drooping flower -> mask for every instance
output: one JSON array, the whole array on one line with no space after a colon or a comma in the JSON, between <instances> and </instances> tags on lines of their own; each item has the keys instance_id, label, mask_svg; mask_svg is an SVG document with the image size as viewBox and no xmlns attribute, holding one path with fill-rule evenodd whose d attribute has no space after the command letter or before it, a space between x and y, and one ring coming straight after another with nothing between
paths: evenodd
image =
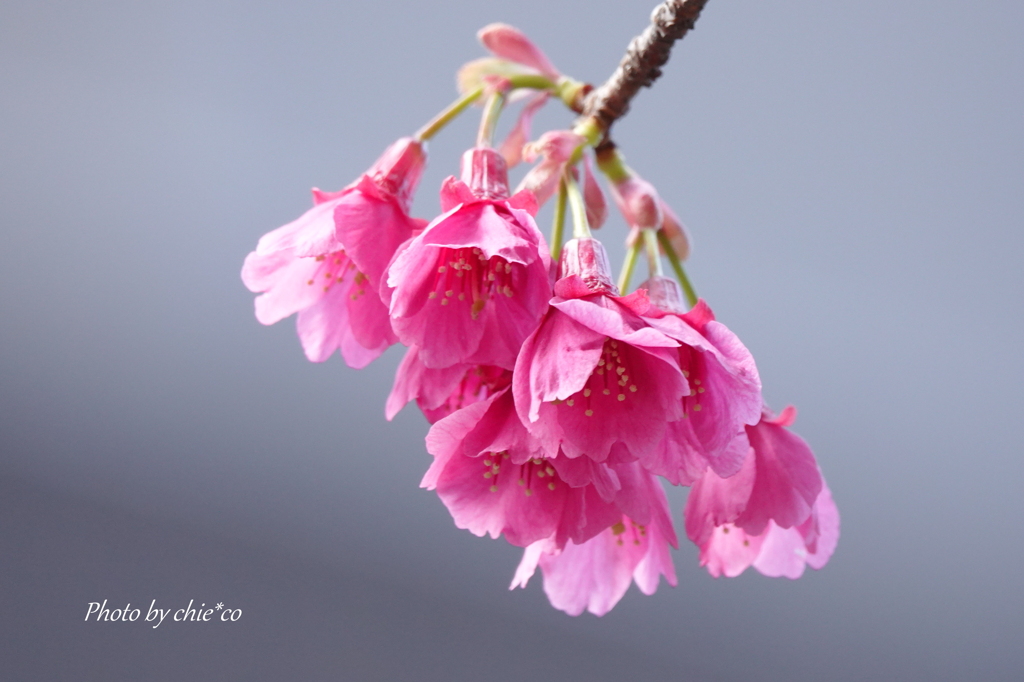
<instances>
[{"instance_id":1,"label":"drooping flower","mask_svg":"<svg viewBox=\"0 0 1024 682\"><path fill-rule=\"evenodd\" d=\"M544 589L553 607L575 616L586 610L600 617L613 608L623 596L633 580L644 594L651 595L656 591L661 575L672 586L676 586L676 576L669 548L677 545L667 501L659 483L652 475L646 474L648 484L646 492L654 501L655 513L649 522L642 524L624 515L601 533L581 544L570 542L560 549L549 539L537 541L526 548L510 588L525 587L539 565L543 575Z\"/></svg>"},{"instance_id":2,"label":"drooping flower","mask_svg":"<svg viewBox=\"0 0 1024 682\"><path fill-rule=\"evenodd\" d=\"M685 510L686 535L701 549L701 562L714 575L735 576L757 560L755 567L769 575L799 575L787 550L804 548L794 556L807 560L816 569L826 563L838 538L838 514L809 447L801 438L787 429L795 418L795 411L791 406L775 417L766 410L760 422L745 429L738 439L749 443L749 453L737 474L723 478L710 469L693 485Z\"/></svg>"},{"instance_id":3,"label":"drooping flower","mask_svg":"<svg viewBox=\"0 0 1024 682\"><path fill-rule=\"evenodd\" d=\"M686 260L691 253L691 240L685 227L668 204L661 199L653 185L644 179L626 165L621 154L615 148L598 153L598 164L609 178L612 196L631 230L626 243L631 246L639 237L641 229L650 228L658 230L668 241L680 261Z\"/></svg>"},{"instance_id":4,"label":"drooping flower","mask_svg":"<svg viewBox=\"0 0 1024 682\"><path fill-rule=\"evenodd\" d=\"M544 77L551 82L553 91L569 108L578 111L582 110L584 99L593 89L591 85L568 77L558 71L543 52L520 30L507 24L493 23L481 29L477 34L478 40L495 56L472 61L464 65L456 75L460 92L467 93L490 77L508 77L520 74L531 74Z\"/></svg>"},{"instance_id":5,"label":"drooping flower","mask_svg":"<svg viewBox=\"0 0 1024 682\"><path fill-rule=\"evenodd\" d=\"M614 181L610 184L611 192L616 204L626 220L627 224L635 230L646 228L659 229L664 219L661 207L662 203L655 189L649 182L635 175L631 175L625 178Z\"/></svg>"},{"instance_id":6,"label":"drooping flower","mask_svg":"<svg viewBox=\"0 0 1024 682\"><path fill-rule=\"evenodd\" d=\"M535 114L546 102L550 96L546 90L532 96L524 105L512 129L500 146L500 152L508 167L511 168L519 164L523 158L523 150L530 136L532 121Z\"/></svg>"},{"instance_id":7,"label":"drooping flower","mask_svg":"<svg viewBox=\"0 0 1024 682\"><path fill-rule=\"evenodd\" d=\"M362 368L398 340L390 326L387 309L378 293L382 274L399 245L410 238L425 222L408 216L409 204L425 163L425 153L420 143L405 137L392 145L364 175L343 190L331 193L314 190L314 207L296 220L263 236L244 262L241 279L252 292L263 293L255 299L256 318L267 326L298 312L297 331L308 359L322 363L339 348L347 364Z\"/></svg>"},{"instance_id":8,"label":"drooping flower","mask_svg":"<svg viewBox=\"0 0 1024 682\"><path fill-rule=\"evenodd\" d=\"M529 162L539 161L524 177L518 187L518 191L527 190L533 192L540 204L545 204L557 190L559 181L575 151L586 143L586 139L581 135L567 130L556 130L544 133L537 141L527 144L524 151L524 157Z\"/></svg>"},{"instance_id":9,"label":"drooping flower","mask_svg":"<svg viewBox=\"0 0 1024 682\"><path fill-rule=\"evenodd\" d=\"M525 546L544 538L554 547L563 547L568 540L581 544L618 521L623 513L645 525L657 513L650 488L650 476L620 448L605 464L584 458L573 460L561 455L548 458L519 420L508 388L455 412L435 423L427 437L427 449L435 458L420 487L435 489L459 528L467 529L479 536L490 534L494 539L502 535L513 545Z\"/></svg>"},{"instance_id":10,"label":"drooping flower","mask_svg":"<svg viewBox=\"0 0 1024 682\"><path fill-rule=\"evenodd\" d=\"M663 438L666 424L684 417L682 398L690 390L677 361L679 343L651 326L641 317L650 306L644 289L620 298L610 278L607 257L599 241L588 238L569 240L562 252L562 278L557 282L551 307L535 333L524 344L515 368L512 387L521 419L550 456L561 450L569 458L584 456L604 462L615 443L621 442L633 458L650 456Z\"/></svg>"},{"instance_id":11,"label":"drooping flower","mask_svg":"<svg viewBox=\"0 0 1024 682\"><path fill-rule=\"evenodd\" d=\"M479 30L477 36L481 43L497 57L526 66L553 81L557 81L562 76L542 51L518 29L507 24L499 23L492 23Z\"/></svg>"},{"instance_id":12,"label":"drooping flower","mask_svg":"<svg viewBox=\"0 0 1024 682\"><path fill-rule=\"evenodd\" d=\"M559 182L575 157L576 151L586 144L586 138L576 132L567 130L556 130L544 133L538 140L524 145L523 156L529 162L537 162L535 166L527 173L517 187L517 191L530 190L536 196L538 203L542 205L550 199L558 188ZM583 155L583 194L588 222L591 229L597 229L603 224L607 216L607 207L603 193L592 173L589 156ZM574 177L578 175L576 168L568 168Z\"/></svg>"},{"instance_id":13,"label":"drooping flower","mask_svg":"<svg viewBox=\"0 0 1024 682\"><path fill-rule=\"evenodd\" d=\"M442 368L457 364L490 365L511 369L523 340L535 329L551 295L550 259L545 241L529 212L537 207L529 192L509 197L505 162L494 149L474 147L463 156L462 182L450 177L441 189L442 214L396 256L388 271L387 286L382 293L390 300L391 324L402 343L419 347L419 358L425 367Z\"/></svg>"},{"instance_id":14,"label":"drooping flower","mask_svg":"<svg viewBox=\"0 0 1024 682\"><path fill-rule=\"evenodd\" d=\"M746 426L759 423L762 410L761 382L752 356L734 333L715 319L711 310L702 299L690 312L683 313L682 297L675 280L655 275L640 286L648 290L652 306L643 317L651 326L679 342L678 363L691 388L690 393L682 398L683 418L669 424L659 448L643 461L644 466L654 473L664 476L674 485L691 485L709 464L719 476L728 477L737 472L747 453L747 447L738 443L736 437Z\"/></svg>"},{"instance_id":15,"label":"drooping flower","mask_svg":"<svg viewBox=\"0 0 1024 682\"><path fill-rule=\"evenodd\" d=\"M722 575L734 578L751 565L762 574L771 577L799 578L807 565L819 570L827 563L836 547L839 535L839 514L828 487L823 483L822 489L807 519L802 524L786 529L771 520L760 534L752 534L733 524L726 524L716 527L701 549L700 562L715 577Z\"/></svg>"}]
</instances>

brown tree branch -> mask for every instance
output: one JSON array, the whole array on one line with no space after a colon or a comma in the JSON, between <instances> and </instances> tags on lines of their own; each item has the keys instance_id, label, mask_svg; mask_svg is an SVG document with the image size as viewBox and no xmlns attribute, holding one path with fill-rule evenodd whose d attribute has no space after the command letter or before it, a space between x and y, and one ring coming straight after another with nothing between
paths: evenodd
<instances>
[{"instance_id":1,"label":"brown tree branch","mask_svg":"<svg viewBox=\"0 0 1024 682\"><path fill-rule=\"evenodd\" d=\"M638 36L631 41L617 69L605 83L588 94L583 104L582 115L594 119L605 133L605 137L614 122L626 114L632 99L642 87L649 87L661 74L661 69L667 61L674 42L683 37L693 28L707 0L665 0L653 10L650 25Z\"/></svg>"}]
</instances>

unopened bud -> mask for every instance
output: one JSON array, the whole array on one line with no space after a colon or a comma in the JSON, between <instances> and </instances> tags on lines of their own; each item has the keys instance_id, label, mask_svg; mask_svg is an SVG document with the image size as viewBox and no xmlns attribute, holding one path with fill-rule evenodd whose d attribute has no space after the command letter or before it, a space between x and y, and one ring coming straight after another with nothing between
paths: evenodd
<instances>
[{"instance_id":1,"label":"unopened bud","mask_svg":"<svg viewBox=\"0 0 1024 682\"><path fill-rule=\"evenodd\" d=\"M685 227L668 205L661 201L661 207L663 216L663 220L661 226L661 230L673 248L677 256L680 261L685 261L691 253L691 240Z\"/></svg>"},{"instance_id":2,"label":"unopened bud","mask_svg":"<svg viewBox=\"0 0 1024 682\"><path fill-rule=\"evenodd\" d=\"M635 174L627 178L610 184L615 201L630 227L637 228L657 228L661 226L663 221L662 204L655 189L650 183Z\"/></svg>"},{"instance_id":3,"label":"unopened bud","mask_svg":"<svg viewBox=\"0 0 1024 682\"><path fill-rule=\"evenodd\" d=\"M481 43L496 56L531 68L554 81L559 80L560 74L541 50L518 29L510 25L499 23L493 23L481 29L477 35Z\"/></svg>"}]
</instances>

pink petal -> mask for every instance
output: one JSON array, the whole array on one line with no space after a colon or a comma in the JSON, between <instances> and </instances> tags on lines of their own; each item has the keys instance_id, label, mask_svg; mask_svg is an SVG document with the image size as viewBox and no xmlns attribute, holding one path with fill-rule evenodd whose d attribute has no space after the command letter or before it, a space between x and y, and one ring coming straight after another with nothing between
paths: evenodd
<instances>
[{"instance_id":1,"label":"pink petal","mask_svg":"<svg viewBox=\"0 0 1024 682\"><path fill-rule=\"evenodd\" d=\"M440 196L440 202L443 214L431 221L431 225L446 218L463 204L472 203L479 200L463 181L458 179L453 176L450 176L443 181Z\"/></svg>"},{"instance_id":2,"label":"pink petal","mask_svg":"<svg viewBox=\"0 0 1024 682\"><path fill-rule=\"evenodd\" d=\"M352 259L356 266L370 281L373 288L378 288L393 255L401 244L412 237L412 233L422 222L408 216L395 200L387 201L374 200L359 189L373 184L365 175L357 188L335 206L333 217L337 238L344 246L346 254Z\"/></svg>"},{"instance_id":3,"label":"pink petal","mask_svg":"<svg viewBox=\"0 0 1024 682\"><path fill-rule=\"evenodd\" d=\"M543 91L532 96L524 105L514 126L500 147L500 152L510 169L522 161L523 148L529 139L533 116L546 102L549 97L549 92Z\"/></svg>"},{"instance_id":4,"label":"pink petal","mask_svg":"<svg viewBox=\"0 0 1024 682\"><path fill-rule=\"evenodd\" d=\"M514 378L517 405L521 416L531 422L537 421L541 404L555 400L563 400L581 390L600 359L606 336L591 330L556 310L551 310L537 330L524 344L518 358Z\"/></svg>"},{"instance_id":5,"label":"pink petal","mask_svg":"<svg viewBox=\"0 0 1024 682\"><path fill-rule=\"evenodd\" d=\"M783 528L790 528L803 522L811 514L811 507L821 490L822 482L813 454L807 444L798 436L783 427L761 421L757 426L747 426L747 435L756 454L756 478L747 507L735 523L750 533L760 534L770 519Z\"/></svg>"},{"instance_id":6,"label":"pink petal","mask_svg":"<svg viewBox=\"0 0 1024 682\"><path fill-rule=\"evenodd\" d=\"M555 82L560 77L559 73L540 49L519 30L507 24L493 23L481 29L478 33L478 38L485 47L498 57L531 67Z\"/></svg>"},{"instance_id":7,"label":"pink petal","mask_svg":"<svg viewBox=\"0 0 1024 682\"><path fill-rule=\"evenodd\" d=\"M528 545L524 550L524 554L517 568L510 586L510 590L517 588L515 587L525 588L536 571L541 555L547 551L552 552L557 550L549 540L541 540Z\"/></svg>"},{"instance_id":8,"label":"pink petal","mask_svg":"<svg viewBox=\"0 0 1024 682\"><path fill-rule=\"evenodd\" d=\"M419 345L421 362L430 367L440 368L458 363L468 363L511 367L523 340L535 327L550 298L549 257L541 248L543 239L528 213L495 201L477 201L458 206L436 220L395 257L389 269L390 307L393 327L403 343ZM467 277L447 260L458 249L473 251ZM492 288L491 277L498 267L502 268L497 284L507 279L508 288L501 292Z\"/></svg>"},{"instance_id":9,"label":"pink petal","mask_svg":"<svg viewBox=\"0 0 1024 682\"><path fill-rule=\"evenodd\" d=\"M693 484L703 476L708 467L708 460L701 445L693 431L693 423L691 419L683 419L667 424L664 437L659 444L642 462L643 466L652 473L666 478L670 484L688 486Z\"/></svg>"},{"instance_id":10,"label":"pink petal","mask_svg":"<svg viewBox=\"0 0 1024 682\"><path fill-rule=\"evenodd\" d=\"M325 293L320 281L333 281L322 277L325 265L314 258L295 258L291 252L263 255L254 252L247 257L243 272L244 279L248 271L248 281L265 287L265 293L255 299L255 311L257 320L266 325L272 324L318 302Z\"/></svg>"},{"instance_id":11,"label":"pink petal","mask_svg":"<svg viewBox=\"0 0 1024 682\"><path fill-rule=\"evenodd\" d=\"M650 183L635 174L625 179L611 184L611 191L617 205L629 226L635 228L657 228L662 224L663 218L660 199L655 189Z\"/></svg>"},{"instance_id":12,"label":"pink petal","mask_svg":"<svg viewBox=\"0 0 1024 682\"><path fill-rule=\"evenodd\" d=\"M773 523L769 523L759 552L753 563L754 568L764 575L771 577L787 577L791 579L797 579L804 573L807 552L802 538L797 528L783 529Z\"/></svg>"},{"instance_id":13,"label":"pink petal","mask_svg":"<svg viewBox=\"0 0 1024 682\"><path fill-rule=\"evenodd\" d=\"M297 219L264 235L258 242L256 253L265 255L284 250L293 250L298 255L321 255L340 250L343 246L334 239L333 213L336 202L347 193L344 189L337 199L316 205Z\"/></svg>"},{"instance_id":14,"label":"pink petal","mask_svg":"<svg viewBox=\"0 0 1024 682\"><path fill-rule=\"evenodd\" d=\"M757 557L764 540L764 536L753 536L730 523L716 528L701 547L700 558L700 565L705 566L713 577L735 577L742 573Z\"/></svg>"},{"instance_id":15,"label":"pink petal","mask_svg":"<svg viewBox=\"0 0 1024 682\"><path fill-rule=\"evenodd\" d=\"M550 199L558 189L561 178L565 168L565 163L560 161L545 159L529 170L517 187L517 192L528 191L533 193L538 204L542 205Z\"/></svg>"},{"instance_id":16,"label":"pink petal","mask_svg":"<svg viewBox=\"0 0 1024 682\"><path fill-rule=\"evenodd\" d=\"M592 171L590 157L584 155L584 173L583 192L588 222L591 229L598 229L603 225L607 217L607 204L603 192Z\"/></svg>"},{"instance_id":17,"label":"pink petal","mask_svg":"<svg viewBox=\"0 0 1024 682\"><path fill-rule=\"evenodd\" d=\"M705 544L715 528L735 521L744 510L754 485L756 473L756 463L752 451L738 472L733 476L726 478L719 477L715 472L709 469L701 479L694 484L689 494L684 512L686 532L691 541L700 546ZM737 437L742 442L747 440L745 434Z\"/></svg>"},{"instance_id":18,"label":"pink petal","mask_svg":"<svg viewBox=\"0 0 1024 682\"><path fill-rule=\"evenodd\" d=\"M348 366L358 369L364 367L382 354L395 340L387 323L387 312L373 291L361 297L361 303L356 307L359 319L354 322L351 313L352 288L344 286L334 286L315 304L299 311L297 326L299 336L308 359L313 362L322 362L329 358L335 350L340 350ZM369 329L361 330L365 346L356 338L354 327L357 323L368 325ZM373 319L377 320L375 324L369 321Z\"/></svg>"},{"instance_id":19,"label":"pink petal","mask_svg":"<svg viewBox=\"0 0 1024 682\"><path fill-rule=\"evenodd\" d=\"M470 369L469 365L456 365L441 369L432 369L425 366L418 360L418 348L411 345L397 369L392 390L387 400L385 410L386 418L390 421L410 400L419 399L428 409L440 407L455 390Z\"/></svg>"},{"instance_id":20,"label":"pink petal","mask_svg":"<svg viewBox=\"0 0 1024 682\"><path fill-rule=\"evenodd\" d=\"M626 592L632 580L636 580L642 592L650 595L656 590L662 574L672 586L677 584L667 542L658 526L640 526L627 516L614 518L614 524L584 542L571 542L559 550L557 545L549 540L540 541L526 548L511 587L524 587L539 565L543 573L544 590L553 606L575 617L586 610L600 617L610 611Z\"/></svg>"},{"instance_id":21,"label":"pink petal","mask_svg":"<svg viewBox=\"0 0 1024 682\"><path fill-rule=\"evenodd\" d=\"M692 240L686 228L668 205L662 201L660 205L661 211L663 215L662 231L668 239L677 255L681 261L686 260L692 251Z\"/></svg>"},{"instance_id":22,"label":"pink petal","mask_svg":"<svg viewBox=\"0 0 1024 682\"><path fill-rule=\"evenodd\" d=\"M556 299L551 302L552 306L581 325L599 334L637 347L652 348L674 348L679 346L678 342L648 325L625 307L618 303L620 299L611 300L606 296L594 296L594 298Z\"/></svg>"},{"instance_id":23,"label":"pink petal","mask_svg":"<svg viewBox=\"0 0 1024 682\"><path fill-rule=\"evenodd\" d=\"M631 544L616 545L617 538L610 529L581 545L568 544L559 555L544 554L540 555L540 565L544 574L544 590L552 606L573 616L580 615L585 609L598 616L602 616L613 608L624 595L631 583L633 570L642 556Z\"/></svg>"},{"instance_id":24,"label":"pink petal","mask_svg":"<svg viewBox=\"0 0 1024 682\"><path fill-rule=\"evenodd\" d=\"M822 478L822 489L815 503L815 511L817 515L819 534L814 551L808 553L806 559L808 565L815 569L822 569L827 563L836 549L840 532L840 520L838 510L833 500L831 492Z\"/></svg>"}]
</instances>

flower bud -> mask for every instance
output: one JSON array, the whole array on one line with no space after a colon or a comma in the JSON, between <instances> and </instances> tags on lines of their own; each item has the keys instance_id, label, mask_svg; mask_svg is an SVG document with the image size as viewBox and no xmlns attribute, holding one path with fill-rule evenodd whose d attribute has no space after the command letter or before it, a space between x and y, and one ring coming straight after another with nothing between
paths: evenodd
<instances>
[{"instance_id":1,"label":"flower bud","mask_svg":"<svg viewBox=\"0 0 1024 682\"><path fill-rule=\"evenodd\" d=\"M496 56L531 68L554 81L559 80L560 74L543 52L519 30L509 25L500 23L493 23L481 29L477 35L481 43Z\"/></svg>"},{"instance_id":2,"label":"flower bud","mask_svg":"<svg viewBox=\"0 0 1024 682\"><path fill-rule=\"evenodd\" d=\"M650 183L636 175L632 175L626 178L612 183L611 187L612 195L630 227L635 228L659 228L663 222L662 203L655 189Z\"/></svg>"}]
</instances>

